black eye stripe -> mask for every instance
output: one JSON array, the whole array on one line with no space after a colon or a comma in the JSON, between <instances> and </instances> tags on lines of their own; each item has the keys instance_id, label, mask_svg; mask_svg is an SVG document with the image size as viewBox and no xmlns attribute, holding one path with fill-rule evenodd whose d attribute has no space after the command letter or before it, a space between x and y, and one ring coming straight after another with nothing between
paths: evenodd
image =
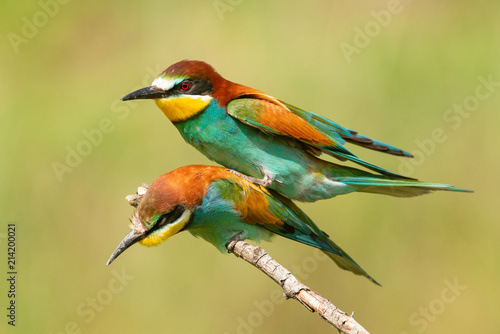
<instances>
[{"instance_id":1,"label":"black eye stripe","mask_svg":"<svg viewBox=\"0 0 500 334\"><path fill-rule=\"evenodd\" d=\"M196 95L207 95L213 93L213 87L211 83L207 81L203 80L185 80L174 86L171 90L173 94Z\"/></svg>"},{"instance_id":2,"label":"black eye stripe","mask_svg":"<svg viewBox=\"0 0 500 334\"><path fill-rule=\"evenodd\" d=\"M160 229L165 226L174 222L185 212L184 207L181 205L177 205L174 210L170 212L159 217L157 221L153 227L148 231L146 235L148 235L153 232Z\"/></svg>"}]
</instances>

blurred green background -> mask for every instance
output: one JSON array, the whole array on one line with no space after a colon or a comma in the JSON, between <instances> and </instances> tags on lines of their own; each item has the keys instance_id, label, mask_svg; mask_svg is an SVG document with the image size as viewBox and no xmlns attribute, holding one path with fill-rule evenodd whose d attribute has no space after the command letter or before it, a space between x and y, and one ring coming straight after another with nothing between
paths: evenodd
<instances>
[{"instance_id":1,"label":"blurred green background","mask_svg":"<svg viewBox=\"0 0 500 334\"><path fill-rule=\"evenodd\" d=\"M315 0L306 2L230 0L204 1L70 1L66 3L43 1L1 2L0 25L2 29L0 90L2 98L0 116L1 220L0 241L2 330L19 333L158 333L179 331L191 333L314 333L332 331L326 323L294 301L279 302L277 286L257 270L233 256L222 256L214 247L183 232L156 248L132 247L108 268L104 263L126 233L132 209L123 198L143 182L151 183L158 175L187 164L212 163L188 145L151 101L122 103L118 98L151 82L162 69L182 59L198 59L210 63L226 78L264 91L287 102L321 114L349 128L413 152L417 158L405 164L402 159L349 146L359 156L378 165L427 181L442 182L477 191L473 194L438 193L408 200L361 193L300 206L373 277L383 284L382 288L316 257L314 249L280 238L262 246L285 266L296 271L301 280L346 312L355 312L356 319L372 333L497 333L500 294L498 140L500 96L500 4L490 1L361 1ZM7 325L7 223L17 224L17 327ZM69 153L74 149L85 153L79 159Z\"/></svg>"}]
</instances>

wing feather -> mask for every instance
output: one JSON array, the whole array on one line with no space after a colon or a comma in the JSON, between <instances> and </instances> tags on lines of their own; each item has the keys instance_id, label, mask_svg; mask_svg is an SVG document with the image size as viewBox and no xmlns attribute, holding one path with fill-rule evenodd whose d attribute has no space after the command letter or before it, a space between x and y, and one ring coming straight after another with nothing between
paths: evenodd
<instances>
[{"instance_id":1,"label":"wing feather","mask_svg":"<svg viewBox=\"0 0 500 334\"><path fill-rule=\"evenodd\" d=\"M240 179L238 183L240 194L235 208L240 212L243 220L250 224L256 224L269 231L292 240L320 249L326 254L341 268L366 277L374 283L379 284L357 264L354 260L329 238L327 234L320 230L309 217L290 200L275 192ZM233 191L231 196L236 196L237 191Z\"/></svg>"},{"instance_id":2,"label":"wing feather","mask_svg":"<svg viewBox=\"0 0 500 334\"><path fill-rule=\"evenodd\" d=\"M294 107L262 93L252 93L233 100L227 105L227 111L229 115L246 124L256 128L266 133L285 136L296 139L306 145L306 150L315 154L319 150L335 157L343 161L347 159L384 175L399 178L407 178L403 176L389 171L360 159L343 146L346 140L362 146L374 149L379 146L384 144L360 135L316 114ZM387 150L379 149L384 152L391 152L398 149L391 146Z\"/></svg>"}]
</instances>

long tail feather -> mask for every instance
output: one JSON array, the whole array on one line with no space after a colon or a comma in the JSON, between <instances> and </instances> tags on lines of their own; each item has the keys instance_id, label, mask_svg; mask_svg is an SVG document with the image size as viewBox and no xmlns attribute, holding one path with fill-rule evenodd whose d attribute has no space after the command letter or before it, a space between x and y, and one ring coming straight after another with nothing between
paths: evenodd
<instances>
[{"instance_id":1,"label":"long tail feather","mask_svg":"<svg viewBox=\"0 0 500 334\"><path fill-rule=\"evenodd\" d=\"M345 252L322 231L318 227L308 216L289 199L271 190L274 198L278 198L281 202L286 204L286 208L273 201L273 198L269 198L270 202L269 208L273 214L280 216L283 220L284 225L264 225L263 228L287 238L315 247L321 250L333 260L340 268L353 272L354 274L364 276L374 283L380 285ZM291 210L290 214L283 215L287 210Z\"/></svg>"},{"instance_id":2,"label":"long tail feather","mask_svg":"<svg viewBox=\"0 0 500 334\"><path fill-rule=\"evenodd\" d=\"M380 286L382 285L379 283L374 279L360 267L351 259L350 258L346 258L347 254L339 255L335 253L333 253L329 251L321 250L329 257L341 268L352 272L357 275L365 276L367 278L372 282Z\"/></svg>"},{"instance_id":3,"label":"long tail feather","mask_svg":"<svg viewBox=\"0 0 500 334\"><path fill-rule=\"evenodd\" d=\"M474 191L454 187L453 185L434 183L430 183L413 180L384 179L376 176L371 177L343 177L336 180L349 185L359 186L358 191L371 193L384 194L399 197L411 197L426 194L437 190L441 190L463 192L472 192Z\"/></svg>"},{"instance_id":4,"label":"long tail feather","mask_svg":"<svg viewBox=\"0 0 500 334\"><path fill-rule=\"evenodd\" d=\"M407 177L387 170L370 163L363 160L354 155L340 153L338 152L336 152L332 153L336 156L340 156L350 161L354 162L367 168L377 172L383 175L399 179L414 180L413 178Z\"/></svg>"}]
</instances>

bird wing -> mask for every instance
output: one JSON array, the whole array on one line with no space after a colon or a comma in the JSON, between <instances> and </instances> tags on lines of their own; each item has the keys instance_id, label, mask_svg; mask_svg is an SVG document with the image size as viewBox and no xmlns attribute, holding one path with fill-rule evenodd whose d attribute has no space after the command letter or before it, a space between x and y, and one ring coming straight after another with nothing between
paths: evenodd
<instances>
[{"instance_id":1,"label":"bird wing","mask_svg":"<svg viewBox=\"0 0 500 334\"><path fill-rule=\"evenodd\" d=\"M268 196L269 204L269 211L274 215L279 216L284 223L283 225L263 225L263 227L275 233L290 239L298 241L320 249L327 255L341 268L366 277L377 285L381 285L376 281L364 270L345 252L335 243L331 240L327 234L320 230L314 222L299 208L290 200L274 191L270 191L273 196Z\"/></svg>"},{"instance_id":2,"label":"bird wing","mask_svg":"<svg viewBox=\"0 0 500 334\"><path fill-rule=\"evenodd\" d=\"M345 128L334 122L320 115L307 111L286 103L282 102L291 112L311 123L311 124L328 135L339 135L344 140L356 145L368 148L374 150L398 156L413 157L413 155L396 147L373 139L360 134L356 131Z\"/></svg>"},{"instance_id":3,"label":"bird wing","mask_svg":"<svg viewBox=\"0 0 500 334\"><path fill-rule=\"evenodd\" d=\"M378 284L375 280L362 269L354 260L329 238L327 234L320 230L309 217L290 200L275 192L240 179L233 179L231 187L233 191L228 191L224 192L229 199L235 203L235 209L240 212L242 220L249 224L256 224L269 231L292 240L321 249L341 268L366 277L375 283Z\"/></svg>"},{"instance_id":4,"label":"bird wing","mask_svg":"<svg viewBox=\"0 0 500 334\"><path fill-rule=\"evenodd\" d=\"M406 178L360 159L342 145L347 141L369 148L388 153L409 156L410 154L391 146L358 134L354 131L345 128L321 116L287 104L263 93L253 93L241 96L227 104L227 113L242 122L267 133L291 137L313 148L312 151L320 150L341 160L349 160L385 175L400 178Z\"/></svg>"}]
</instances>

